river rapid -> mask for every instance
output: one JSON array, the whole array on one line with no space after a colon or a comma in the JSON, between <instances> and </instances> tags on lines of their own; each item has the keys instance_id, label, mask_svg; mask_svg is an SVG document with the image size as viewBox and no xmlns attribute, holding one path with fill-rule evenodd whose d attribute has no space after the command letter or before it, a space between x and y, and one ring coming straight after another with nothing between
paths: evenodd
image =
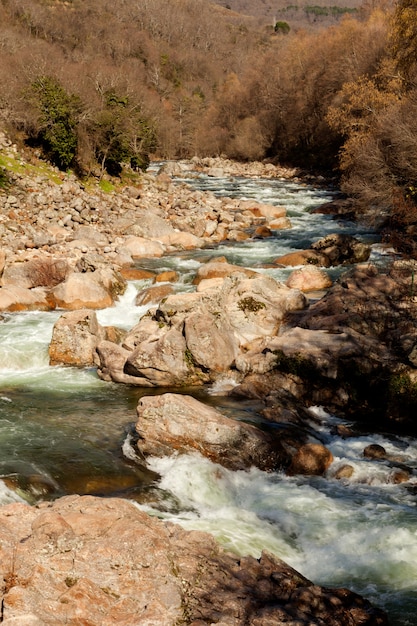
<instances>
[{"instance_id":1,"label":"river rapid","mask_svg":"<svg viewBox=\"0 0 417 626\"><path fill-rule=\"evenodd\" d=\"M253 469L247 472L231 472L197 455L150 459L147 468L136 461L130 442L136 404L140 396L158 392L99 381L94 369L49 367L48 350L53 325L60 315L60 311L3 314L0 326L0 478L0 504L23 499L32 503L70 493L112 495L130 498L142 509L188 528L212 532L224 546L238 553L259 557L262 550L272 551L318 585L345 586L361 594L388 612L392 626L414 626L417 622L417 479L401 485L390 483L393 468L387 462L364 459L362 450L370 443L382 444L390 455L401 457L408 466L417 472L417 441L410 438L367 434L344 440L332 434L334 425L342 422L319 407L314 407L319 434L336 459L326 477L287 476ZM308 211L332 198L332 192L289 180L214 178L201 175L180 181L225 196L246 198L286 206L293 227L267 239L253 240L144 261L140 266L146 269L175 269L182 275L177 290L192 290L192 279L201 263L214 256L225 256L230 262L268 273L284 281L291 270L266 267L274 258L298 248L302 249L329 232L346 232L374 242L374 235L348 222L338 222L329 217ZM225 393L229 380L204 389L185 390L234 418L257 421L257 402L232 400ZM97 312L100 324L131 328L148 309L133 305L137 291L149 285L148 281L132 281L115 307ZM347 462L356 469L350 480L335 480L334 471ZM371 261L382 264L387 256L378 243L373 244ZM330 273L335 280L340 270L331 268Z\"/></svg>"}]
</instances>

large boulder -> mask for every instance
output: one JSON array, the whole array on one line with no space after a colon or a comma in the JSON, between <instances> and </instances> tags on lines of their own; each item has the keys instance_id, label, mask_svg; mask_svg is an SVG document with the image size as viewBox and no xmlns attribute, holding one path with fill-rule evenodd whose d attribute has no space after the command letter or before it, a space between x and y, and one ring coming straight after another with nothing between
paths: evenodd
<instances>
[{"instance_id":1,"label":"large boulder","mask_svg":"<svg viewBox=\"0 0 417 626\"><path fill-rule=\"evenodd\" d=\"M216 372L223 372L231 368L238 353L238 349L232 328L227 326L219 326L218 320L211 314L202 312L203 313L196 312L187 317L185 324L185 336L187 348L190 352L195 363L204 368Z\"/></svg>"},{"instance_id":2,"label":"large boulder","mask_svg":"<svg viewBox=\"0 0 417 626\"><path fill-rule=\"evenodd\" d=\"M50 298L47 290L41 287L32 289L21 287L17 285L6 287L0 287L0 311L9 311L11 312L33 310L41 310L45 311L55 309L55 302Z\"/></svg>"},{"instance_id":3,"label":"large boulder","mask_svg":"<svg viewBox=\"0 0 417 626\"><path fill-rule=\"evenodd\" d=\"M65 282L61 283L54 288L51 293L57 307L70 310L86 308L93 309L101 309L109 307L113 305L116 297L123 292L126 287L126 282L121 276L110 268L103 268L93 272L71 273Z\"/></svg>"},{"instance_id":4,"label":"large boulder","mask_svg":"<svg viewBox=\"0 0 417 626\"><path fill-rule=\"evenodd\" d=\"M310 249L305 250L299 250L282 255L274 260L274 263L281 266L290 266L290 267L302 265L312 265L324 267L328 267L331 265L327 256L323 253Z\"/></svg>"},{"instance_id":5,"label":"large boulder","mask_svg":"<svg viewBox=\"0 0 417 626\"><path fill-rule=\"evenodd\" d=\"M306 265L301 268L294 270L287 279L286 284L289 288L298 289L304 292L318 291L327 289L332 286L333 282L329 275L322 269L313 265Z\"/></svg>"},{"instance_id":6,"label":"large boulder","mask_svg":"<svg viewBox=\"0 0 417 626\"><path fill-rule=\"evenodd\" d=\"M235 368L235 362L240 353L248 351L250 344L260 339L275 336L288 312L301 309L306 306L306 298L299 290L292 290L268 276L256 273L250 279L244 274L238 273L225 279L218 285L204 291L169 295L161 301L157 309L151 311L127 335L124 341L124 347L131 351L123 368L124 373L136 378L139 386L144 379L156 386L179 386L203 383L216 380L219 375ZM103 370L112 371L108 363L102 363L99 367L99 376Z\"/></svg>"},{"instance_id":7,"label":"large boulder","mask_svg":"<svg viewBox=\"0 0 417 626\"><path fill-rule=\"evenodd\" d=\"M312 249L326 255L330 262L330 265L335 266L345 264L361 263L367 261L370 255L371 249L370 245L365 243L350 235L337 233L335 234L330 234L315 242L311 246Z\"/></svg>"},{"instance_id":8,"label":"large boulder","mask_svg":"<svg viewBox=\"0 0 417 626\"><path fill-rule=\"evenodd\" d=\"M224 278L236 273L244 274L250 277L258 274L253 270L248 269L228 263L224 257L210 260L199 268L193 281L193 284L198 285L203 280L218 278Z\"/></svg>"},{"instance_id":9,"label":"large boulder","mask_svg":"<svg viewBox=\"0 0 417 626\"><path fill-rule=\"evenodd\" d=\"M161 300L174 292L172 285L168 284L159 284L161 285L156 285L140 290L137 295L135 299L135 305L140 306L146 305L152 303L157 303L161 301Z\"/></svg>"},{"instance_id":10,"label":"large boulder","mask_svg":"<svg viewBox=\"0 0 417 626\"><path fill-rule=\"evenodd\" d=\"M99 325L95 311L83 309L84 310L73 311L65 313L58 319L53 328L52 338L49 347L50 365L94 366L95 361L95 351L98 342L105 338L105 329Z\"/></svg>"},{"instance_id":11,"label":"large boulder","mask_svg":"<svg viewBox=\"0 0 417 626\"><path fill-rule=\"evenodd\" d=\"M174 230L172 233L165 235L158 236L158 240L164 245L169 246L177 250L192 250L198 248L204 247L204 240L190 232L182 232Z\"/></svg>"},{"instance_id":12,"label":"large boulder","mask_svg":"<svg viewBox=\"0 0 417 626\"><path fill-rule=\"evenodd\" d=\"M256 466L263 470L275 470L287 464L287 455L276 436L263 431L250 424L228 418L214 408L206 405L190 396L169 393L161 395L141 397L137 407L138 420L135 428L139 436L138 447L145 456L164 456L176 453L198 452L213 461L234 470L238 470Z\"/></svg>"},{"instance_id":13,"label":"large boulder","mask_svg":"<svg viewBox=\"0 0 417 626\"><path fill-rule=\"evenodd\" d=\"M153 241L142 237L134 236L130 236L125 239L122 249L130 254L133 259L152 257L161 257L166 250L165 246L161 243L157 241Z\"/></svg>"},{"instance_id":14,"label":"large boulder","mask_svg":"<svg viewBox=\"0 0 417 626\"><path fill-rule=\"evenodd\" d=\"M64 281L67 277L70 271L70 267L68 263L65 259L52 257L44 255L43 256L21 262L15 262L5 266L1 279L1 286L17 286L29 289L37 287L53 287Z\"/></svg>"},{"instance_id":15,"label":"large boulder","mask_svg":"<svg viewBox=\"0 0 417 626\"><path fill-rule=\"evenodd\" d=\"M124 383L130 385L139 385L145 387L149 387L153 386L153 382L129 374L125 372L125 367L127 360L130 355L130 351L119 345L109 340L104 340L99 342L96 348L96 353L98 364L98 368L97 372L100 378L108 382Z\"/></svg>"},{"instance_id":16,"label":"large boulder","mask_svg":"<svg viewBox=\"0 0 417 626\"><path fill-rule=\"evenodd\" d=\"M263 203L258 202L254 200L249 199L247 200L241 200L239 203L239 209L244 210L250 211L255 217L261 217L270 220L286 217L287 212L285 207L281 206L271 205Z\"/></svg>"},{"instance_id":17,"label":"large boulder","mask_svg":"<svg viewBox=\"0 0 417 626\"><path fill-rule=\"evenodd\" d=\"M370 255L371 249L370 245L360 241L356 238L350 235L342 234L329 234L311 245L309 249L292 252L277 258L274 262L279 265L292 266L308 264L325 267L353 264L367 261Z\"/></svg>"},{"instance_id":18,"label":"large boulder","mask_svg":"<svg viewBox=\"0 0 417 626\"><path fill-rule=\"evenodd\" d=\"M190 354L187 350L185 338L180 330L173 327L160 337L159 341L145 340L128 356L123 371L136 379L136 384L142 385L144 380L155 386L179 386L207 382L209 378L201 376L195 372Z\"/></svg>"},{"instance_id":19,"label":"large boulder","mask_svg":"<svg viewBox=\"0 0 417 626\"><path fill-rule=\"evenodd\" d=\"M0 508L0 560L2 623L11 625L52 626L63 624L87 624L91 626L168 626L181 623L267 626L282 623L336 626L387 626L387 616L360 596L346 589L332 589L317 586L273 555L263 552L260 559L232 555L221 548L211 535L196 531L188 532L173 524L167 524L141 511L131 502L113 498L106 499L89 496L68 496L51 503L42 503L35 507L24 504L10 504Z\"/></svg>"}]
</instances>

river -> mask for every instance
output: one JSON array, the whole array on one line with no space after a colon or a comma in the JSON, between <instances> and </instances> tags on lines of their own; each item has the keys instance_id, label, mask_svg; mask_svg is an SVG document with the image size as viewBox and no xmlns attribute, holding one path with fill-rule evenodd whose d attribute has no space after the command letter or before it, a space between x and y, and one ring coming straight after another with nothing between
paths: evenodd
<instances>
[{"instance_id":1,"label":"river","mask_svg":"<svg viewBox=\"0 0 417 626\"><path fill-rule=\"evenodd\" d=\"M139 397L150 391L99 381L94 368L79 369L48 366L48 348L53 326L61 312L4 313L0 325L0 450L0 504L22 499L30 502L71 493L113 495L130 498L142 509L188 528L212 532L222 544L238 553L259 556L262 549L272 551L319 585L345 586L361 594L388 612L392 626L414 626L417 622L417 525L416 504L417 482L399 485L389 482L392 469L386 462L363 459L363 448L370 443L382 444L390 454L406 459L407 466L417 470L417 441L411 438L364 435L344 440L330 433L339 419L314 406L320 435L336 458L328 477L291 477L253 469L247 472L231 472L195 455L150 460L146 468L131 458L130 433L136 417L135 408ZM330 217L308 211L332 198L332 192L293 181L233 178L214 179L202 175L181 181L220 195L244 197L286 206L293 226L269 239L250 240L143 262L140 267L162 270L175 268L181 275L178 290L192 290L192 279L200 264L215 255L226 256L229 261L266 272L283 281L291 270L265 267L277 256L308 245L327 233L342 231L373 241L373 235L347 222L336 222ZM136 292L150 284L146 281L133 281L115 307L98 312L99 323L131 328L148 309L134 306ZM213 404L232 417L255 419L259 407L254 401L235 401L226 396L221 383L204 389L188 390L201 400ZM333 479L332 471L347 462L356 469L349 481ZM372 261L382 264L387 257L378 243L373 244ZM341 271L333 269L333 279Z\"/></svg>"}]
</instances>

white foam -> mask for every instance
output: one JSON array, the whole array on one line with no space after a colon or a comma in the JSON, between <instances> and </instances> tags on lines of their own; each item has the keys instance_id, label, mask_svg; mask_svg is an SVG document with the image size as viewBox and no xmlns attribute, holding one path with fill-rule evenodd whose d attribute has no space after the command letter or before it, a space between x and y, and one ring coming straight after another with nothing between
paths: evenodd
<instances>
[{"instance_id":1,"label":"white foam","mask_svg":"<svg viewBox=\"0 0 417 626\"><path fill-rule=\"evenodd\" d=\"M15 491L13 491L6 486L4 482L0 478L0 506L1 506L18 502L23 503L26 501L18 495Z\"/></svg>"}]
</instances>

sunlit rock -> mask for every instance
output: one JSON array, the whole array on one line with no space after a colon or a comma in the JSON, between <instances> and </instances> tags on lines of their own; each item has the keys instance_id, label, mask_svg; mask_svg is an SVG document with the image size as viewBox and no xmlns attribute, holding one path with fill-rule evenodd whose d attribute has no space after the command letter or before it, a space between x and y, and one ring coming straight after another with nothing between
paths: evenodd
<instances>
[{"instance_id":1,"label":"sunlit rock","mask_svg":"<svg viewBox=\"0 0 417 626\"><path fill-rule=\"evenodd\" d=\"M141 237L135 236L131 236L126 238L123 245L123 249L129 253L133 259L152 257L161 257L167 249L162 243Z\"/></svg>"},{"instance_id":2,"label":"sunlit rock","mask_svg":"<svg viewBox=\"0 0 417 626\"><path fill-rule=\"evenodd\" d=\"M318 587L277 557L264 551L259 559L231 554L220 547L211 535L197 531L187 531L149 516L128 500L73 495L33 507L25 504L9 504L0 508L0 543L3 555L0 560L2 623L11 626L51 626L84 623L93 626L123 626L171 625L183 622L240 626L244 624L262 625L284 623L314 623L332 626L387 626L387 616L363 598L346 589Z\"/></svg>"},{"instance_id":3,"label":"sunlit rock","mask_svg":"<svg viewBox=\"0 0 417 626\"><path fill-rule=\"evenodd\" d=\"M69 275L66 281L54 288L51 293L58 307L71 310L85 308L96 309L100 309L112 306L116 297L124 291L126 284L120 274L116 273L110 268L104 268L93 272L73 273Z\"/></svg>"},{"instance_id":4,"label":"sunlit rock","mask_svg":"<svg viewBox=\"0 0 417 626\"><path fill-rule=\"evenodd\" d=\"M48 290L42 287L30 289L15 285L11 286L5 287L0 287L0 311L7 311L14 312L19 311L40 310L45 311L55 309L55 303L49 296Z\"/></svg>"},{"instance_id":5,"label":"sunlit rock","mask_svg":"<svg viewBox=\"0 0 417 626\"><path fill-rule=\"evenodd\" d=\"M308 292L313 291L327 289L332 286L332 280L328 274L323 270L313 265L306 265L304 267L294 270L287 279L286 284L289 288L299 289L304 292Z\"/></svg>"},{"instance_id":6,"label":"sunlit rock","mask_svg":"<svg viewBox=\"0 0 417 626\"><path fill-rule=\"evenodd\" d=\"M177 453L198 452L213 461L232 469L242 469L256 466L265 470L276 469L281 466L283 461L280 443L275 436L262 431L252 425L226 417L217 410L202 403L190 396L170 393L156 396L145 396L140 399L137 408L138 419L136 427L139 437L138 447L145 456L163 456Z\"/></svg>"},{"instance_id":7,"label":"sunlit rock","mask_svg":"<svg viewBox=\"0 0 417 626\"><path fill-rule=\"evenodd\" d=\"M140 290L137 295L135 299L135 304L138 306L144 305L152 303L158 303L164 298L173 293L174 290L171 284L163 284L159 285L156 285Z\"/></svg>"},{"instance_id":8,"label":"sunlit rock","mask_svg":"<svg viewBox=\"0 0 417 626\"><path fill-rule=\"evenodd\" d=\"M193 281L193 284L198 285L202 280L206 280L214 278L224 278L234 273L241 273L247 276L254 276L258 274L257 272L238 266L228 263L225 258L215 258L200 267Z\"/></svg>"},{"instance_id":9,"label":"sunlit rock","mask_svg":"<svg viewBox=\"0 0 417 626\"><path fill-rule=\"evenodd\" d=\"M313 265L324 267L330 267L330 261L326 255L313 250L300 250L298 251L292 252L282 255L274 260L275 264L284 266Z\"/></svg>"},{"instance_id":10,"label":"sunlit rock","mask_svg":"<svg viewBox=\"0 0 417 626\"><path fill-rule=\"evenodd\" d=\"M105 338L106 334L105 330L99 325L95 312L91 310L82 309L84 310L71 311L63 314L54 325L53 329L52 338L49 347L49 357L51 365L93 366L95 362L95 353L96 347L99 341Z\"/></svg>"}]
</instances>

